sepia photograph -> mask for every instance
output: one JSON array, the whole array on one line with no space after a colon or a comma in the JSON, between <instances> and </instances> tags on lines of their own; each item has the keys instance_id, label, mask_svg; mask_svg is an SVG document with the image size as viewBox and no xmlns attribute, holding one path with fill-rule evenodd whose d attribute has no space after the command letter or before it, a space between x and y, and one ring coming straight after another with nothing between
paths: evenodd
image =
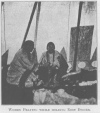
<instances>
[{"instance_id":1,"label":"sepia photograph","mask_svg":"<svg viewBox=\"0 0 100 113\"><path fill-rule=\"evenodd\" d=\"M97 1L1 1L1 105L98 105L98 60L97 56L98 46L97 41L98 43L97 36Z\"/></svg>"}]
</instances>

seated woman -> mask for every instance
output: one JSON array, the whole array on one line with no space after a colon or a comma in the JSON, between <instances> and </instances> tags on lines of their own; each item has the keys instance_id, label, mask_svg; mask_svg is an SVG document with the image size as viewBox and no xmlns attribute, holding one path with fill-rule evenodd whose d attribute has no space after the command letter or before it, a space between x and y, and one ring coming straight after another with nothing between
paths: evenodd
<instances>
[{"instance_id":1,"label":"seated woman","mask_svg":"<svg viewBox=\"0 0 100 113\"><path fill-rule=\"evenodd\" d=\"M55 46L53 42L49 42L47 45L47 51L43 53L39 63L39 68L38 72L37 72L41 80L42 79L44 83L44 84L48 85L47 86L51 84L53 84L60 83L60 82L62 75L66 74L66 73L68 66L66 61L63 57L59 52L55 50Z\"/></svg>"},{"instance_id":2,"label":"seated woman","mask_svg":"<svg viewBox=\"0 0 100 113\"><path fill-rule=\"evenodd\" d=\"M19 88L20 90L19 84L20 86L21 82L24 82L24 83L21 84L25 84L25 80L26 79L29 77L30 77L31 72L34 71L35 67L37 63L36 50L35 52L34 46L34 42L29 40L24 43L22 48L18 50L18 51L15 55L11 63L9 69L8 67L7 77L8 89L7 89L10 97L9 98L10 103L20 103L19 101L22 99L20 98L19 100L20 95L20 92ZM22 79L23 77L24 81ZM23 94L22 97L24 96ZM33 73L32 75L34 75Z\"/></svg>"}]
</instances>

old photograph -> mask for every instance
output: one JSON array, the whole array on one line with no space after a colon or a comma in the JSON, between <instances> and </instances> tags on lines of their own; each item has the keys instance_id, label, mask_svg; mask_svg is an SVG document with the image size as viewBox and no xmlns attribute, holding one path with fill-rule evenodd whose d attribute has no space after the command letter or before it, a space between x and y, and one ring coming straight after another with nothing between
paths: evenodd
<instances>
[{"instance_id":1,"label":"old photograph","mask_svg":"<svg viewBox=\"0 0 100 113\"><path fill-rule=\"evenodd\" d=\"M98 74L97 72L98 68L97 51L98 47L97 42L97 1L5 1L1 3L1 100L1 104L4 105L98 105Z\"/></svg>"}]
</instances>

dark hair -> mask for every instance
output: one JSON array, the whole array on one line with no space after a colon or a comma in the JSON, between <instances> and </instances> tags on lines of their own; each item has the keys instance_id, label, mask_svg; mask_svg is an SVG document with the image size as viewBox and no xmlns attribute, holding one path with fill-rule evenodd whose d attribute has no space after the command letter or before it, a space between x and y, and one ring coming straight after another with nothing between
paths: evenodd
<instances>
[{"instance_id":1,"label":"dark hair","mask_svg":"<svg viewBox=\"0 0 100 113\"><path fill-rule=\"evenodd\" d=\"M54 50L55 48L55 44L53 42L49 42L47 45L47 48L51 46L52 46Z\"/></svg>"},{"instance_id":2,"label":"dark hair","mask_svg":"<svg viewBox=\"0 0 100 113\"><path fill-rule=\"evenodd\" d=\"M24 51L25 50L27 52L31 52L34 48L34 42L30 40L29 40L25 41L25 42L22 47Z\"/></svg>"}]
</instances>

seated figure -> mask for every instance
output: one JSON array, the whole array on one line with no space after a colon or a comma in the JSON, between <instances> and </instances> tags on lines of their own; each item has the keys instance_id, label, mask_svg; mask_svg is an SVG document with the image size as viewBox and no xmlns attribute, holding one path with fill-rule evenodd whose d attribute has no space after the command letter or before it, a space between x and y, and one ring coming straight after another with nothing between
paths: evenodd
<instances>
[{"instance_id":1,"label":"seated figure","mask_svg":"<svg viewBox=\"0 0 100 113\"><path fill-rule=\"evenodd\" d=\"M34 46L34 42L29 40L27 41L23 44L22 48L18 50L18 51L15 55L11 63L9 69L8 67L7 78L7 86L6 90L8 99L9 104L21 104L25 103L24 104L29 102L30 104L29 97L31 101L32 99L30 95L31 95L31 91L30 89L30 93L26 91L25 87L25 83L27 80L28 79L34 80L35 78L34 71L37 64L36 50L35 50ZM32 88L31 86L30 88ZM26 103L25 101L26 99Z\"/></svg>"},{"instance_id":2,"label":"seated figure","mask_svg":"<svg viewBox=\"0 0 100 113\"><path fill-rule=\"evenodd\" d=\"M33 66L36 64L37 64L36 52L34 48L34 42L33 42L29 40L25 42L22 48L18 50L18 51L15 55L12 61L8 70L7 77L7 82L10 84L15 85L19 85L21 79L24 75L24 73L28 70L32 70Z\"/></svg>"},{"instance_id":3,"label":"seated figure","mask_svg":"<svg viewBox=\"0 0 100 113\"><path fill-rule=\"evenodd\" d=\"M46 86L47 84L47 86L51 84L52 85L58 83L60 83L62 75L66 74L66 73L68 66L66 61L63 57L59 52L55 50L55 46L53 42L49 42L47 45L47 51L43 53L40 59L39 64L39 68L37 72L38 76L39 74L40 80L41 78Z\"/></svg>"}]
</instances>

